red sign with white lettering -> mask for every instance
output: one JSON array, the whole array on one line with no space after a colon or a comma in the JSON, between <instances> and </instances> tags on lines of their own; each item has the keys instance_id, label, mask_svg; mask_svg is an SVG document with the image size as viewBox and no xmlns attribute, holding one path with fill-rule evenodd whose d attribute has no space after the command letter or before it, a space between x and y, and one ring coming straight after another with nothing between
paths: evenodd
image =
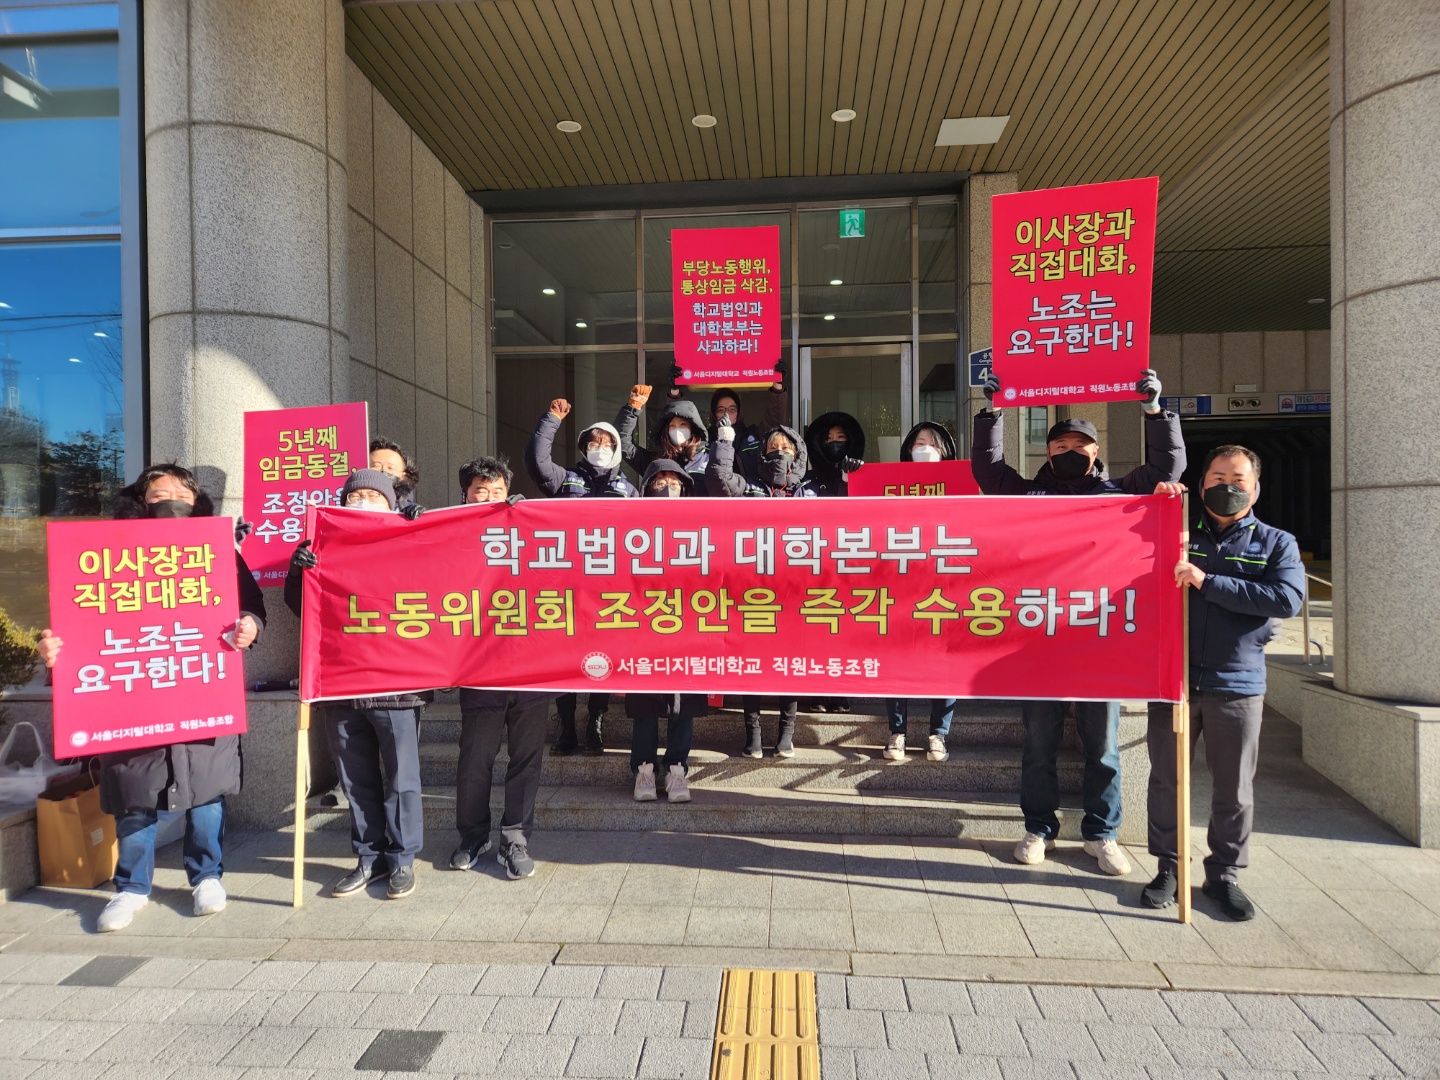
<instances>
[{"instance_id":1,"label":"red sign with white lettering","mask_svg":"<svg viewBox=\"0 0 1440 1080\"><path fill-rule=\"evenodd\" d=\"M778 225L734 228L678 229L671 232L675 363L682 371L675 381L682 385L768 386L776 380L774 365L781 357L780 234Z\"/></svg>"},{"instance_id":2,"label":"red sign with white lettering","mask_svg":"<svg viewBox=\"0 0 1440 1080\"><path fill-rule=\"evenodd\" d=\"M1039 406L1078 401L1139 400L1134 386L1149 365L1149 336L1159 178L1149 178L1000 195L992 198L992 369L1001 386L995 406Z\"/></svg>"},{"instance_id":3,"label":"red sign with white lettering","mask_svg":"<svg viewBox=\"0 0 1440 1080\"><path fill-rule=\"evenodd\" d=\"M968 459L934 462L867 463L863 469L847 475L848 496L933 496L981 494Z\"/></svg>"}]
</instances>

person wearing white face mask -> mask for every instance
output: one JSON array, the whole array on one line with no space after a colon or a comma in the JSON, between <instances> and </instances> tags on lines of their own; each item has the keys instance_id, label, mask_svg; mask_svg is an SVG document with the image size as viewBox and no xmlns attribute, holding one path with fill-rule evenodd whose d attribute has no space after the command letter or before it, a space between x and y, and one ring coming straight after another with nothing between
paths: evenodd
<instances>
[{"instance_id":1,"label":"person wearing white face mask","mask_svg":"<svg viewBox=\"0 0 1440 1080\"><path fill-rule=\"evenodd\" d=\"M954 438L948 430L936 423L925 421L915 426L902 442L900 457L901 462L934 463L954 459L956 452ZM946 742L956 706L956 699L932 699L926 760L941 763L949 758ZM887 700L889 737L882 756L887 760L898 761L905 759L909 699L895 698Z\"/></svg>"},{"instance_id":2,"label":"person wearing white face mask","mask_svg":"<svg viewBox=\"0 0 1440 1080\"><path fill-rule=\"evenodd\" d=\"M555 463L552 456L554 441L562 423L570 415L571 405L566 399L556 398L540 419L524 451L525 469L544 496L557 498L638 497L638 491L622 473L621 435L611 424L595 423L579 432L576 443L581 457L569 470ZM561 729L552 751L557 754L572 754L579 746L576 730L577 694L563 694L555 700ZM593 756L603 752L602 722L610 701L610 694L591 693L588 698L588 713L584 752Z\"/></svg>"},{"instance_id":3,"label":"person wearing white face mask","mask_svg":"<svg viewBox=\"0 0 1440 1080\"><path fill-rule=\"evenodd\" d=\"M668 459L681 466L691 479L696 497L712 494L707 488L705 475L709 460L707 450L708 431L695 404L687 399L671 400L662 410L651 432L651 449L644 448L634 442L633 435L639 419L639 412L649 400L651 386L638 384L632 387L628 404L620 409L615 421L625 462L642 475L655 460Z\"/></svg>"}]
</instances>

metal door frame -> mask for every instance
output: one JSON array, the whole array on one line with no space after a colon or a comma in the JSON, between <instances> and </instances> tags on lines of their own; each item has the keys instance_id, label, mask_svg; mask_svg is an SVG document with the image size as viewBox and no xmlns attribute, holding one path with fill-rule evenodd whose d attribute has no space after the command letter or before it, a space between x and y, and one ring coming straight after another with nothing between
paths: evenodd
<instances>
[{"instance_id":1,"label":"metal door frame","mask_svg":"<svg viewBox=\"0 0 1440 1080\"><path fill-rule=\"evenodd\" d=\"M802 434L812 419L813 361L854 357L896 356L900 362L900 385L898 389L901 409L901 438L912 428L918 407L918 389L916 381L914 356L910 342L890 342L865 345L847 344L803 346L799 349L799 366L797 382L800 392L793 405L792 416Z\"/></svg>"}]
</instances>

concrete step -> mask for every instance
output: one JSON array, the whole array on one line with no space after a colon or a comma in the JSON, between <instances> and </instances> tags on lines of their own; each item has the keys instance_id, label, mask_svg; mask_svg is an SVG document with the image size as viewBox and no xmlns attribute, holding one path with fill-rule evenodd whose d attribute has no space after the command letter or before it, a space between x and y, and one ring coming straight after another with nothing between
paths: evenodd
<instances>
[{"instance_id":1,"label":"concrete step","mask_svg":"<svg viewBox=\"0 0 1440 1080\"><path fill-rule=\"evenodd\" d=\"M868 747L797 747L794 758L778 759L768 748L765 757L757 760L716 748L694 747L689 757L691 782L710 788L733 787L762 790L789 788L848 790L1018 792L1020 781L1020 754L1009 747L972 747L953 753L948 762L928 762L922 751L912 751L903 762L885 761L879 745ZM540 783L547 786L629 788L633 785L628 749L608 749L599 756L556 756L547 752ZM458 758L458 746L428 743L421 745L421 784L453 784ZM1076 751L1063 749L1059 761L1061 791L1080 791L1084 763ZM508 757L502 749L494 771L495 783L502 783Z\"/></svg>"},{"instance_id":2,"label":"concrete step","mask_svg":"<svg viewBox=\"0 0 1440 1080\"><path fill-rule=\"evenodd\" d=\"M1015 841L1024 833L1023 820L1013 797L977 792L943 791L866 791L801 788L697 787L689 804L670 805L662 795L656 803L636 803L627 791L612 788L549 786L540 788L536 812L535 855L543 859L545 830L696 832L739 835L772 834L891 835L942 836ZM437 786L424 791L426 830L454 835L454 789ZM314 808L307 817L308 829L348 829L350 819L346 808ZM1079 840L1080 812L1073 807L1077 800L1067 798L1062 816L1061 838ZM495 787L494 820L498 827L501 790Z\"/></svg>"}]
</instances>

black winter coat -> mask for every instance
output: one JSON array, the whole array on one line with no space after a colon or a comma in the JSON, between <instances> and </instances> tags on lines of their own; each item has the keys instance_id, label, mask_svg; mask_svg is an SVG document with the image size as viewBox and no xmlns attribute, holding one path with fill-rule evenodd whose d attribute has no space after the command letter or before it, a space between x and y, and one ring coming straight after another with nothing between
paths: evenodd
<instances>
[{"instance_id":1,"label":"black winter coat","mask_svg":"<svg viewBox=\"0 0 1440 1080\"><path fill-rule=\"evenodd\" d=\"M982 493L988 495L1062 495L1151 494L1159 482L1177 482L1185 468L1186 454L1178 415L1168 411L1145 415L1143 423L1148 459L1117 481L1110 479L1101 461L1097 459L1094 471L1076 479L1060 481L1047 461L1032 479L1027 479L1003 460L1003 418L999 411L981 410L974 419L971 455L972 473Z\"/></svg>"},{"instance_id":2,"label":"black winter coat","mask_svg":"<svg viewBox=\"0 0 1440 1080\"><path fill-rule=\"evenodd\" d=\"M100 795L102 810L115 816L134 810L186 810L241 791L243 760L239 735L222 737L101 755ZM267 618L263 595L242 557L237 553L237 582L240 612L253 617L263 630Z\"/></svg>"}]
</instances>

